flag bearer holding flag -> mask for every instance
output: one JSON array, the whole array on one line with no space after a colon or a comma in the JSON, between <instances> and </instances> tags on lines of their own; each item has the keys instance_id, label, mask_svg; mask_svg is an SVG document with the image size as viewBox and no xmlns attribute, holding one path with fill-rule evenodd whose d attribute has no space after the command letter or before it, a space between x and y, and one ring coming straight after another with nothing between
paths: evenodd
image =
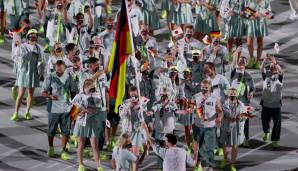
<instances>
[{"instance_id":1,"label":"flag bearer holding flag","mask_svg":"<svg viewBox=\"0 0 298 171\"><path fill-rule=\"evenodd\" d=\"M126 0L123 0L121 8L117 16L117 21L115 37L112 47L111 53L109 61L108 70L111 74L110 82L109 93L111 99L115 99L115 103L114 108L114 113L118 113L119 106L122 104L125 93L126 73L126 67L127 59L128 55L134 54L132 42L132 38L133 36L131 31L131 27L127 9L129 4L126 4ZM118 120L115 116L114 118ZM132 4L132 2L129 3Z\"/></svg>"},{"instance_id":2,"label":"flag bearer holding flag","mask_svg":"<svg viewBox=\"0 0 298 171\"><path fill-rule=\"evenodd\" d=\"M137 87L133 86L129 88L129 94L130 98L124 101L122 105L120 106L119 111L120 116L122 120L122 129L123 133L127 132L131 135L132 141L132 151L138 158L139 156L139 149L149 138L150 137L149 132L147 125L144 120L144 112L146 112L146 106L147 104L142 102L139 98ZM146 137L143 136L145 135Z\"/></svg>"},{"instance_id":3,"label":"flag bearer holding flag","mask_svg":"<svg viewBox=\"0 0 298 171\"><path fill-rule=\"evenodd\" d=\"M128 56L129 55L134 54L132 42L132 34L129 20L128 19L127 8L126 0L123 0L122 3L121 9L118 16L115 39L114 40L110 57L108 70L111 72L111 79L110 84L109 95L116 100L114 109L116 114L117 112L118 114L118 109L119 107L122 103L125 93L126 71L126 60Z\"/></svg>"}]
</instances>

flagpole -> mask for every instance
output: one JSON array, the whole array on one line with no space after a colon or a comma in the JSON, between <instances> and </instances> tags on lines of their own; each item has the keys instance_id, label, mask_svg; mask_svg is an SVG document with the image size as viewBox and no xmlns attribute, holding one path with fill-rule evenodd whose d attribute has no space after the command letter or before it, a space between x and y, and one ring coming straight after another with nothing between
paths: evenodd
<instances>
[{"instance_id":1,"label":"flagpole","mask_svg":"<svg viewBox=\"0 0 298 171\"><path fill-rule=\"evenodd\" d=\"M126 8L127 17L129 29L131 41L132 51L132 53L131 57L134 58L135 62L137 60L135 56L135 52L134 43L133 34L131 26L131 23L129 15L128 3L127 0L125 0L125 4ZM138 72L136 63L133 62L135 71L136 76L135 74L136 80L136 85L139 97L139 100L141 100L140 86L139 85L140 81L138 76L139 72Z\"/></svg>"}]
</instances>

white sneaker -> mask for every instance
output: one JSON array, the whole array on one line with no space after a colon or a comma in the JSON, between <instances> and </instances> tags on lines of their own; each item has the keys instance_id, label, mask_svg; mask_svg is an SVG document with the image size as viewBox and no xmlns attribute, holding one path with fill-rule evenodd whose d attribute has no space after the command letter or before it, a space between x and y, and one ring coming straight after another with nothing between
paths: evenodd
<instances>
[{"instance_id":1,"label":"white sneaker","mask_svg":"<svg viewBox=\"0 0 298 171\"><path fill-rule=\"evenodd\" d=\"M291 20L297 20L298 19L298 15L292 14L289 16L290 21Z\"/></svg>"}]
</instances>

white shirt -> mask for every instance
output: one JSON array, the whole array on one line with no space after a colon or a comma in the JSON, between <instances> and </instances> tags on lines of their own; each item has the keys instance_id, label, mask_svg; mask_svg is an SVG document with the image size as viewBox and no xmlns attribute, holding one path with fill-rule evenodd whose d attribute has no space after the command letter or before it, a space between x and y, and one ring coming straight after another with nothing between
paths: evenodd
<instances>
[{"instance_id":1,"label":"white shirt","mask_svg":"<svg viewBox=\"0 0 298 171\"><path fill-rule=\"evenodd\" d=\"M186 43L185 38L183 38L177 41L178 47L179 57L184 58L182 59L186 62L187 59L185 58L188 56L184 56L184 55L186 51L186 54L190 56L192 54L192 50L197 49L203 50L204 46L201 42L197 40L192 38L188 43L187 41Z\"/></svg>"},{"instance_id":2,"label":"white shirt","mask_svg":"<svg viewBox=\"0 0 298 171\"><path fill-rule=\"evenodd\" d=\"M191 157L184 149L176 147L172 147L167 149L158 147L154 145L153 146L153 151L163 159L163 171L186 171L186 164L189 166L193 167L195 166L195 162Z\"/></svg>"},{"instance_id":3,"label":"white shirt","mask_svg":"<svg viewBox=\"0 0 298 171\"><path fill-rule=\"evenodd\" d=\"M205 128L211 128L216 126L215 120L216 110L216 104L218 99L217 96L216 96L212 94L208 97L206 98L205 102L204 99L205 99L205 98L202 93L199 93L194 96L194 97L196 104L196 105L198 108L203 106L203 110L204 118L200 118L196 117L195 120L195 124L199 127L203 126Z\"/></svg>"},{"instance_id":4,"label":"white shirt","mask_svg":"<svg viewBox=\"0 0 298 171\"><path fill-rule=\"evenodd\" d=\"M136 37L139 33L140 28L139 25L140 21L144 21L144 18L140 8L138 6L134 5L133 6L132 5L128 11L129 13L130 23L131 21L131 26L134 37Z\"/></svg>"},{"instance_id":5,"label":"white shirt","mask_svg":"<svg viewBox=\"0 0 298 171\"><path fill-rule=\"evenodd\" d=\"M212 94L218 98L222 102L224 102L225 98L226 92L230 87L230 85L227 79L222 75L218 74L214 77L216 78L211 79L210 77L206 78L210 81L211 81L212 89Z\"/></svg>"}]
</instances>

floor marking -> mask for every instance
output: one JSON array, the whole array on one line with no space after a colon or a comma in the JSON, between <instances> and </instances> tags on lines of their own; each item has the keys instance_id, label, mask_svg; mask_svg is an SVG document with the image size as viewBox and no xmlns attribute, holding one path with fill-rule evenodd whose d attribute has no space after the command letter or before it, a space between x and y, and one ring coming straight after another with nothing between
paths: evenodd
<instances>
[{"instance_id":1,"label":"floor marking","mask_svg":"<svg viewBox=\"0 0 298 171\"><path fill-rule=\"evenodd\" d=\"M141 170L139 171L144 170L158 163L155 161L153 162L152 162L149 164L148 164L144 167L138 170Z\"/></svg>"},{"instance_id":2,"label":"floor marking","mask_svg":"<svg viewBox=\"0 0 298 171\"><path fill-rule=\"evenodd\" d=\"M255 148L245 153L244 153L237 158L238 161L239 159L249 155L250 154L268 145L272 143L271 142L267 142L267 143L257 148ZM282 135L280 138L284 137L290 134L291 133L287 133L287 134Z\"/></svg>"},{"instance_id":3,"label":"floor marking","mask_svg":"<svg viewBox=\"0 0 298 171\"><path fill-rule=\"evenodd\" d=\"M29 169L33 169L45 164L46 163L40 163L38 164L37 164L29 168Z\"/></svg>"},{"instance_id":4,"label":"floor marking","mask_svg":"<svg viewBox=\"0 0 298 171\"><path fill-rule=\"evenodd\" d=\"M50 165L45 168L51 168L56 166L60 164L61 163L56 162L56 163Z\"/></svg>"},{"instance_id":5,"label":"floor marking","mask_svg":"<svg viewBox=\"0 0 298 171\"><path fill-rule=\"evenodd\" d=\"M18 152L23 149L27 148L29 146L24 146L14 149L11 150L1 154L0 157L0 159L2 159L11 155L14 153Z\"/></svg>"}]
</instances>

